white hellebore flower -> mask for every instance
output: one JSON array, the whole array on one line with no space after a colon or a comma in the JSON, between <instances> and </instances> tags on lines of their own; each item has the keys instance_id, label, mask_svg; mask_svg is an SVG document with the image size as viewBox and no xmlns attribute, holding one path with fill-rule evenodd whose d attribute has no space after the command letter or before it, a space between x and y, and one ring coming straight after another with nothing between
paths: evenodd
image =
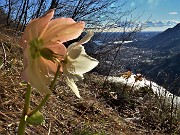
<instances>
[{"instance_id":1,"label":"white hellebore flower","mask_svg":"<svg viewBox=\"0 0 180 135\"><path fill-rule=\"evenodd\" d=\"M83 44L89 41L93 35L95 33L91 32L88 32L86 36L78 42L76 42L70 45L67 49L67 53L64 64L63 65L63 75L65 76L65 80L68 85L76 95L79 99L80 97L80 95L77 87L75 83L75 81L77 81L81 79L83 79L83 74L91 70L97 66L99 62L95 59L87 55L84 48L85 47L80 44Z\"/></svg>"}]
</instances>

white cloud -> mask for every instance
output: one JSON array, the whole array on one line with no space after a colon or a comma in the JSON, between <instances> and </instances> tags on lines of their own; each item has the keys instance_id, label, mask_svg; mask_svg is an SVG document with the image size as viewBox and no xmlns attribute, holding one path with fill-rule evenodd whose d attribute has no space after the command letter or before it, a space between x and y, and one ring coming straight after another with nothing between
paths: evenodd
<instances>
[{"instance_id":1,"label":"white cloud","mask_svg":"<svg viewBox=\"0 0 180 135\"><path fill-rule=\"evenodd\" d=\"M156 20L158 21L149 21L145 23L144 24L148 27L159 27L170 26L174 26L179 23L179 21L171 20L158 20L160 21Z\"/></svg>"},{"instance_id":2,"label":"white cloud","mask_svg":"<svg viewBox=\"0 0 180 135\"><path fill-rule=\"evenodd\" d=\"M175 12L169 12L170 15L177 15L179 13Z\"/></svg>"}]
</instances>

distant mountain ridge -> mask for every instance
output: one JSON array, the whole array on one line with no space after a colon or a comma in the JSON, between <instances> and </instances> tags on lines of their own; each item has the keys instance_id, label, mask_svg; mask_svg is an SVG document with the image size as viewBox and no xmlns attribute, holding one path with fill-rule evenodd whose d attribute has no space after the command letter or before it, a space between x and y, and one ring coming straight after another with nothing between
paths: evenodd
<instances>
[{"instance_id":1,"label":"distant mountain ridge","mask_svg":"<svg viewBox=\"0 0 180 135\"><path fill-rule=\"evenodd\" d=\"M180 39L180 24L178 24L174 27L168 29L161 33L159 33L152 37L140 40L133 40L133 42L124 44L119 48L120 43L109 42L109 41L105 42L101 45L97 47L96 45L97 50L95 55L97 55L97 59L102 58L105 62L100 63L97 71L101 74L107 75L107 69L111 68L110 75L116 75L122 72L129 70L133 71L135 73L140 73L144 75L147 79L151 80L164 87L169 91L176 94L180 96ZM93 47L87 45L89 50L93 50ZM112 33L117 35L115 36L119 36L119 33ZM107 39L108 35L105 35L106 40ZM103 53L109 50L108 53ZM114 61L112 66L111 67L112 61ZM142 34L141 32L137 34ZM117 39L113 37L115 40ZM101 41L100 39L97 41ZM92 44L94 45L94 41ZM117 50L119 53L117 54ZM105 44L105 46L102 45ZM109 33L104 33L107 34Z\"/></svg>"},{"instance_id":2,"label":"distant mountain ridge","mask_svg":"<svg viewBox=\"0 0 180 135\"><path fill-rule=\"evenodd\" d=\"M162 51L171 51L171 53L179 53L176 51L180 51L180 23L178 24L174 27L173 28L169 28L163 32L157 35L156 36L149 39L140 43L140 47L144 47L150 49L155 49L160 51L164 50Z\"/></svg>"},{"instance_id":3,"label":"distant mountain ridge","mask_svg":"<svg viewBox=\"0 0 180 135\"><path fill-rule=\"evenodd\" d=\"M168 85L172 85L176 88L172 90L172 91L178 95L180 95L180 23L175 26L176 27L170 28L159 34L147 40L139 42L134 43L133 47L134 46L138 46L136 47L147 50L152 50L153 54L147 54L142 57L145 57L152 60L153 61L147 64L142 62L140 62L140 67L144 74L145 72L145 74L150 71L148 70L154 69L148 75L150 78L155 79L162 85L162 84L167 83ZM163 74L160 75L159 72L162 72L163 70ZM157 79L157 75L158 77L160 79Z\"/></svg>"}]
</instances>

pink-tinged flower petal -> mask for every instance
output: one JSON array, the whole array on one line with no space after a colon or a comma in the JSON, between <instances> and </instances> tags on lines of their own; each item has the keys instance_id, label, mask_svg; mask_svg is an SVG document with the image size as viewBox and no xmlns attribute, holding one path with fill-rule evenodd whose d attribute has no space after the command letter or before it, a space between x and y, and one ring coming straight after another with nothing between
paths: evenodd
<instances>
[{"instance_id":1,"label":"pink-tinged flower petal","mask_svg":"<svg viewBox=\"0 0 180 135\"><path fill-rule=\"evenodd\" d=\"M28 82L32 85L39 91L42 93L49 94L52 92L50 91L48 86L50 85L51 81L47 71L48 71L47 67L43 65L45 64L44 63L43 58L40 57L40 58L35 59L31 61L31 62L25 69L22 73L22 79Z\"/></svg>"},{"instance_id":2,"label":"pink-tinged flower petal","mask_svg":"<svg viewBox=\"0 0 180 135\"><path fill-rule=\"evenodd\" d=\"M24 50L26 48L28 44L26 39L27 37L26 33L24 31L23 35L20 40L19 43L20 46L23 47Z\"/></svg>"},{"instance_id":3,"label":"pink-tinged flower petal","mask_svg":"<svg viewBox=\"0 0 180 135\"><path fill-rule=\"evenodd\" d=\"M31 58L29 56L31 55L30 52L29 46L28 45L26 49L24 49L23 54L23 61L24 69L26 69L28 65L28 63L31 63L31 60L28 61L28 58ZM22 79L24 80L28 82L27 79L28 81L28 75L26 75L24 74ZM23 78L24 78L25 79L23 79Z\"/></svg>"},{"instance_id":4,"label":"pink-tinged flower petal","mask_svg":"<svg viewBox=\"0 0 180 135\"><path fill-rule=\"evenodd\" d=\"M52 50L53 52L62 56L62 57L66 55L66 50L67 50L65 46L62 44L49 42L48 44L45 44L44 48L48 48Z\"/></svg>"},{"instance_id":5,"label":"pink-tinged flower petal","mask_svg":"<svg viewBox=\"0 0 180 135\"><path fill-rule=\"evenodd\" d=\"M55 53L56 53L58 58L60 61L63 60L64 60L66 53L66 48L63 44L53 43L54 44L50 44L46 46L44 46L50 49ZM51 62L53 61L44 60L44 63L48 68L49 69L48 72L54 74L56 73L57 67L58 66L57 63ZM61 56L58 56L59 55ZM62 69L61 70L62 72Z\"/></svg>"},{"instance_id":6,"label":"pink-tinged flower petal","mask_svg":"<svg viewBox=\"0 0 180 135\"><path fill-rule=\"evenodd\" d=\"M29 83L33 86L39 91L43 93L47 94L51 93L49 89L49 87L52 78L50 78L49 74L55 74L55 73L57 69L57 64L54 60L56 59L56 57L61 61L65 59L67 53L67 49L65 47L62 43L76 38L79 37L85 26L85 22L75 22L73 19L69 18L63 18L51 20L54 14L54 10L52 9L40 18L34 19L28 24L20 41L20 46L23 47L23 51L24 59L23 61L24 65L24 70L22 74L22 79ZM71 80L69 85L73 87L75 87L72 81ZM76 94L78 95L77 91Z\"/></svg>"},{"instance_id":7,"label":"pink-tinged flower petal","mask_svg":"<svg viewBox=\"0 0 180 135\"><path fill-rule=\"evenodd\" d=\"M48 25L46 29L44 34L43 35L42 34L40 38L42 38L46 44L51 39L56 36L57 33L63 28L69 25L75 24L76 23L73 19L69 18L56 18L58 19L51 20Z\"/></svg>"},{"instance_id":8,"label":"pink-tinged flower petal","mask_svg":"<svg viewBox=\"0 0 180 135\"><path fill-rule=\"evenodd\" d=\"M44 60L44 64L46 64L43 66L46 66L48 70L47 72L50 74L55 74L56 73L58 64L53 62L49 60L43 59Z\"/></svg>"},{"instance_id":9,"label":"pink-tinged flower petal","mask_svg":"<svg viewBox=\"0 0 180 135\"><path fill-rule=\"evenodd\" d=\"M85 26L85 23L83 22L78 22L71 25L69 25L65 27L58 31L50 41L55 42L62 42L60 43L64 42L74 39L78 37L79 37L83 30Z\"/></svg>"},{"instance_id":10,"label":"pink-tinged flower petal","mask_svg":"<svg viewBox=\"0 0 180 135\"><path fill-rule=\"evenodd\" d=\"M69 40L75 39L75 38L79 37L85 26L85 23L83 22L78 22L78 23L73 20L74 19L68 18L57 18L59 19L55 19L49 22L49 26L48 24L46 31L46 34L42 35L42 37L41 37L45 42L45 43L51 40L52 41L57 42L55 41L65 42ZM64 38L62 37L64 29L68 27L71 27L73 30L74 26L76 30L76 35L74 36L64 37ZM68 28L67 31L69 31ZM72 34L74 33L69 33ZM60 37L58 36L61 35ZM56 39L54 40L51 39Z\"/></svg>"},{"instance_id":11,"label":"pink-tinged flower petal","mask_svg":"<svg viewBox=\"0 0 180 135\"><path fill-rule=\"evenodd\" d=\"M49 86L51 81L49 75L49 73L53 73L56 72L57 68L57 65L49 60L47 60L41 57L35 59L31 59L30 54L31 56L30 48L28 45L27 47L24 51L24 57L23 62L24 66L24 70L21 75L23 80L30 83L33 86L39 91L46 94L50 94L51 93L48 87Z\"/></svg>"},{"instance_id":12,"label":"pink-tinged flower petal","mask_svg":"<svg viewBox=\"0 0 180 135\"><path fill-rule=\"evenodd\" d=\"M64 60L64 59L66 55L67 50L65 46L62 44L56 43L52 43L50 42L44 46L50 49L55 53L60 56L57 56L59 61ZM52 62L53 63L48 62L48 63L45 64L49 67L50 71L50 73L56 74L55 73L57 69L57 67L58 65ZM61 73L62 71L62 66L60 69Z\"/></svg>"},{"instance_id":13,"label":"pink-tinged flower petal","mask_svg":"<svg viewBox=\"0 0 180 135\"><path fill-rule=\"evenodd\" d=\"M23 36L22 40L25 40L28 42L34 39L35 38L39 38L42 33L43 35L43 33L49 22L52 18L54 14L54 10L53 9L49 11L46 14L39 18L31 20L29 24L26 27L24 33L24 38ZM24 41L20 41L22 42Z\"/></svg>"}]
</instances>

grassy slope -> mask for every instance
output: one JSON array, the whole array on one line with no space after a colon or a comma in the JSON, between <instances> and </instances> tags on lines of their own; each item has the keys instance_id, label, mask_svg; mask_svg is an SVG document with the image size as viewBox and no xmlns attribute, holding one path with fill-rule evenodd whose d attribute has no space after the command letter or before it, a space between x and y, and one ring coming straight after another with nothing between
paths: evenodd
<instances>
[{"instance_id":1,"label":"grassy slope","mask_svg":"<svg viewBox=\"0 0 180 135\"><path fill-rule=\"evenodd\" d=\"M179 123L175 118L171 121L170 109L169 105L162 106L163 100L158 99L151 91L145 88L135 91L127 86L124 90L124 85L112 83L104 83L104 77L91 74L86 74L84 81L78 83L81 95L83 99L77 99L70 89L67 87L63 81L63 77L58 79L62 81L58 82L50 99L41 111L45 117L45 122L40 126L28 126L26 132L30 135L42 135L50 133L52 135L56 134L58 135L62 134L77 135L118 135L125 134L123 135L138 134L164 134L163 132L168 134L173 133L177 134L180 133L178 125ZM24 101L25 86L20 85L21 80L20 75L23 68L22 59L22 51L18 44L18 38L12 34L10 35L11 31L1 31L0 36L0 44L4 45L6 52L6 67L4 66L0 71L0 134L15 134L17 130L19 119L21 114ZM32 94L31 106L35 108L43 96L34 90ZM0 57L4 56L2 48L0 48ZM131 121L129 118L138 117L138 120L132 119ZM171 130L169 128L171 124Z\"/></svg>"},{"instance_id":2,"label":"grassy slope","mask_svg":"<svg viewBox=\"0 0 180 135\"><path fill-rule=\"evenodd\" d=\"M88 134L92 133L113 134L119 134L125 130L126 133L126 124L124 124L116 111L110 108L106 107L106 103L96 99L94 94L91 93L89 89L82 86L80 86L81 94L84 99L77 99L75 96L64 83L63 81L58 82L52 95L50 99L42 110L45 117L45 121L42 126L35 126L37 127L29 126L26 130L28 134L46 134L49 132L52 134L78 134L83 133ZM15 134L17 130L18 124L24 101L25 86L20 85L21 80L20 75L23 68L22 59L22 49L18 45L18 39L16 36L8 34L8 31L1 31L0 36L1 37L0 42L5 48L6 59L5 64L7 65L3 67L0 72L0 134ZM35 107L43 96L38 93L34 90L32 94L32 98L31 103L32 107ZM2 59L4 56L3 49L1 48L0 52Z\"/></svg>"}]
</instances>

